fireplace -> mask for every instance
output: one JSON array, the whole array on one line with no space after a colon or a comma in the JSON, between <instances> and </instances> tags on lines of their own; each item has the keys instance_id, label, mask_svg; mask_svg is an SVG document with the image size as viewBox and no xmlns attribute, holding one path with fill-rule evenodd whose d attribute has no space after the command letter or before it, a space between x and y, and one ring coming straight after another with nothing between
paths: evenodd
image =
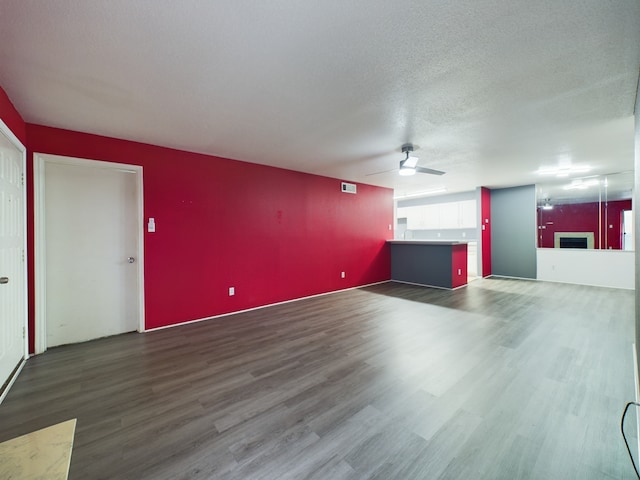
<instances>
[{"instance_id":1,"label":"fireplace","mask_svg":"<svg viewBox=\"0 0 640 480\"><path fill-rule=\"evenodd\" d=\"M554 232L554 248L569 248L590 249L594 248L594 232Z\"/></svg>"}]
</instances>

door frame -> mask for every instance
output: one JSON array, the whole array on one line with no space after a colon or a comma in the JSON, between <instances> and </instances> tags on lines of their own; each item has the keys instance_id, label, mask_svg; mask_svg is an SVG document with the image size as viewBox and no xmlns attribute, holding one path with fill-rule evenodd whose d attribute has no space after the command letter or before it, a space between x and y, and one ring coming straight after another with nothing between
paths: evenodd
<instances>
[{"instance_id":1,"label":"door frame","mask_svg":"<svg viewBox=\"0 0 640 480\"><path fill-rule=\"evenodd\" d=\"M33 153L34 169L34 211L35 289L35 354L46 352L47 346L46 295L46 260L45 173L45 164L50 163L124 171L135 174L136 178L137 198L136 212L138 237L137 239L138 253L137 269L138 281L138 332L145 332L144 275L144 233L143 228L144 222L143 183L143 166L110 162L40 153Z\"/></svg>"},{"instance_id":2,"label":"door frame","mask_svg":"<svg viewBox=\"0 0 640 480\"><path fill-rule=\"evenodd\" d=\"M22 143L5 123L1 118L0 120L0 133L4 134L9 140L20 152L22 160L22 196L23 206L22 210L23 220L23 284L24 299L23 312L23 340L24 344L22 360L8 380L6 388L0 392L0 403L2 402L12 386L29 357L28 302L29 293L28 288L28 261L27 238L27 202L26 173L26 148Z\"/></svg>"}]
</instances>

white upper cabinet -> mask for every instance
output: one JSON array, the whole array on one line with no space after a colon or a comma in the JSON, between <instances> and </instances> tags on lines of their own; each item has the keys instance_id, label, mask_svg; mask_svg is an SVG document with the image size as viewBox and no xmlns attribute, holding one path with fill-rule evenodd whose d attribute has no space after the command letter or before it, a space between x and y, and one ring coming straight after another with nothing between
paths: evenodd
<instances>
[{"instance_id":1,"label":"white upper cabinet","mask_svg":"<svg viewBox=\"0 0 640 480\"><path fill-rule=\"evenodd\" d=\"M407 230L440 230L470 228L476 228L477 223L476 204L476 200L465 200L465 201L442 203L397 208L397 218L407 218Z\"/></svg>"}]
</instances>

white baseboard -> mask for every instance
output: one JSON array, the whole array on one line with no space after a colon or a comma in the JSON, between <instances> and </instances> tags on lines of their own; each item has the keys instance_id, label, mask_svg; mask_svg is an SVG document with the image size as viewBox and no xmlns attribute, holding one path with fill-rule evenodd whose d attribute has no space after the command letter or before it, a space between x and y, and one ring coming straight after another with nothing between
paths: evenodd
<instances>
[{"instance_id":1,"label":"white baseboard","mask_svg":"<svg viewBox=\"0 0 640 480\"><path fill-rule=\"evenodd\" d=\"M6 387L2 392L0 396L0 404L1 404L7 395L12 386L15 382L24 366L28 357L23 359L18 367L14 372Z\"/></svg>"},{"instance_id":2,"label":"white baseboard","mask_svg":"<svg viewBox=\"0 0 640 480\"><path fill-rule=\"evenodd\" d=\"M492 274L481 278L488 278L509 279L520 280L535 281L539 281L536 278L524 277L509 276L503 275Z\"/></svg>"},{"instance_id":3,"label":"white baseboard","mask_svg":"<svg viewBox=\"0 0 640 480\"><path fill-rule=\"evenodd\" d=\"M290 303L323 296L331 295L337 293L358 289L390 282L392 280L386 280L384 281L337 290L288 300L264 305L242 310L235 311L213 316L173 324L149 329L145 329L142 333L156 331L206 321L221 318L238 314L262 309L274 306Z\"/></svg>"}]
</instances>

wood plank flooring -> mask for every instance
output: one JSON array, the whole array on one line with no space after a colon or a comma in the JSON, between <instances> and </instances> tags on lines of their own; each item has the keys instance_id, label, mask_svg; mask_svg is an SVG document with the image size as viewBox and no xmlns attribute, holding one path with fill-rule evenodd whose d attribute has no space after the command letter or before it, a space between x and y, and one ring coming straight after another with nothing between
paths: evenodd
<instances>
[{"instance_id":1,"label":"wood plank flooring","mask_svg":"<svg viewBox=\"0 0 640 480\"><path fill-rule=\"evenodd\" d=\"M78 420L70 473L71 479L478 479L634 479L619 431L619 418L626 401L634 400L633 357L634 297L631 291L505 279L482 279L454 292L390 283L329 295L146 334L129 334L54 349L30 359L0 409L0 441L73 418Z\"/></svg>"}]
</instances>

